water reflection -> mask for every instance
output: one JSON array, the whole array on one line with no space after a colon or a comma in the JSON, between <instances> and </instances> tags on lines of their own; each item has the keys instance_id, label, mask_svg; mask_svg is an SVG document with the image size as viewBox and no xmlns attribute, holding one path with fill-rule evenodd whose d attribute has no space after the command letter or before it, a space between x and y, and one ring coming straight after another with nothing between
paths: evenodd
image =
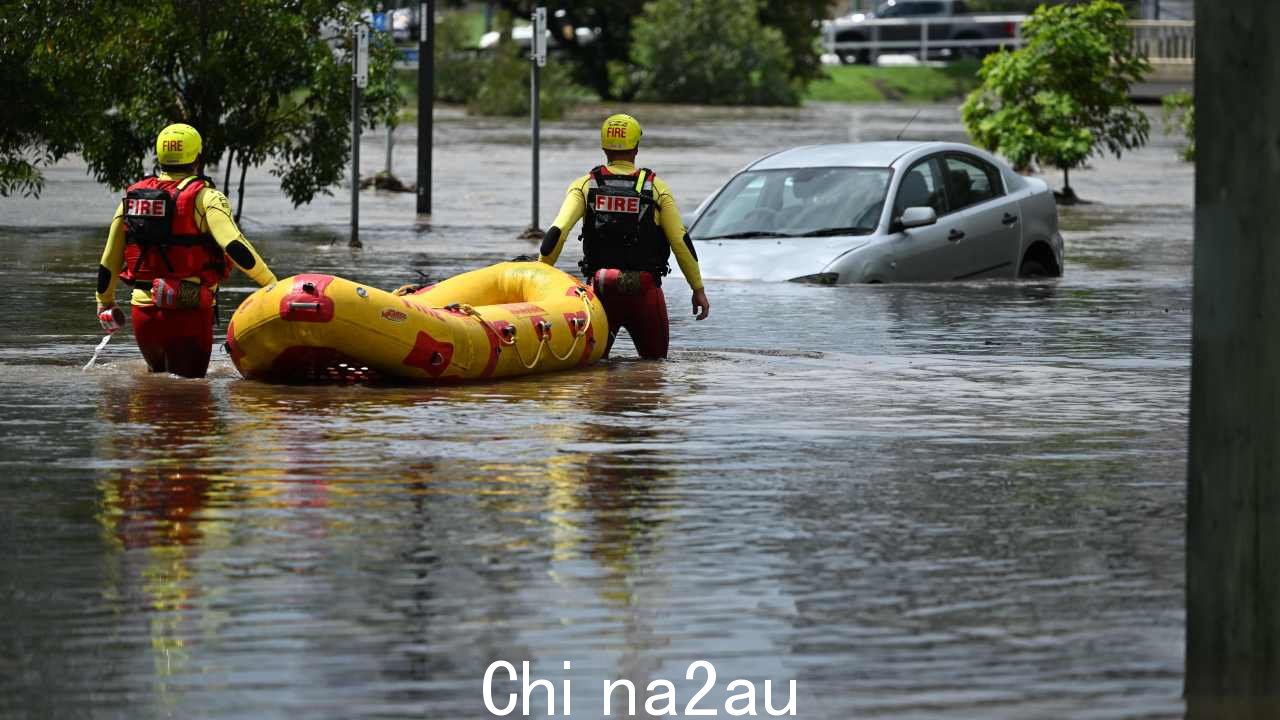
<instances>
[{"instance_id":1,"label":"water reflection","mask_svg":"<svg viewBox=\"0 0 1280 720\"><path fill-rule=\"evenodd\" d=\"M202 587L193 561L222 526L207 520L211 506L225 501L227 486L210 464L202 442L223 432L210 384L162 376L126 375L123 383L105 381L97 412L102 426L97 455L103 460L97 483L101 498L97 517L111 542L120 552L113 579L112 595L139 603L144 608L154 665L153 686L157 706L173 713L180 701L170 684L173 678L190 671L202 617L196 605L207 589Z\"/></svg>"},{"instance_id":2,"label":"water reflection","mask_svg":"<svg viewBox=\"0 0 1280 720\"><path fill-rule=\"evenodd\" d=\"M222 433L211 386L201 382L186 382L163 376L152 378L134 376L121 385L108 384L99 401L99 418L106 430L98 437L98 455L114 469L101 472L98 484L103 497L99 519L116 543L125 550L166 546L187 546L200 542L203 530L200 517L217 482L212 478L202 440Z\"/></svg>"}]
</instances>

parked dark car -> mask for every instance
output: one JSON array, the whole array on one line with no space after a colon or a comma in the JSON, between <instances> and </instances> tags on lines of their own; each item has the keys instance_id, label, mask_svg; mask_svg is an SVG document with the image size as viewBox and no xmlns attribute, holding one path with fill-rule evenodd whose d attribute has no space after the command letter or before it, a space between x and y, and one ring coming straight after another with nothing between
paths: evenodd
<instances>
[{"instance_id":1,"label":"parked dark car","mask_svg":"<svg viewBox=\"0 0 1280 720\"><path fill-rule=\"evenodd\" d=\"M834 19L825 25L826 39L831 49L845 63L871 63L878 54L896 53L921 54L923 44L923 59L967 57L979 58L1017 37L1021 16L971 13L965 0L885 0L872 12L851 14Z\"/></svg>"}]
</instances>

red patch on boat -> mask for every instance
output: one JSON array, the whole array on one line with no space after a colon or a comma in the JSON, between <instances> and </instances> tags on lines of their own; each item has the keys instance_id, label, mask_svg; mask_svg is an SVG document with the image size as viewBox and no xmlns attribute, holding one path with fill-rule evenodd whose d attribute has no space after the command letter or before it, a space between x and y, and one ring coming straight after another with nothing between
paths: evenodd
<instances>
[{"instance_id":1,"label":"red patch on boat","mask_svg":"<svg viewBox=\"0 0 1280 720\"><path fill-rule=\"evenodd\" d=\"M326 296L325 291L334 279L333 276L313 274L311 275L298 275L293 278L293 288L280 302L279 313L282 319L295 322L330 322L334 315L334 300Z\"/></svg>"},{"instance_id":2,"label":"red patch on boat","mask_svg":"<svg viewBox=\"0 0 1280 720\"><path fill-rule=\"evenodd\" d=\"M421 369L434 378L440 377L450 366L454 352L453 344L436 340L426 332L418 331L414 347L401 363L405 365Z\"/></svg>"}]
</instances>

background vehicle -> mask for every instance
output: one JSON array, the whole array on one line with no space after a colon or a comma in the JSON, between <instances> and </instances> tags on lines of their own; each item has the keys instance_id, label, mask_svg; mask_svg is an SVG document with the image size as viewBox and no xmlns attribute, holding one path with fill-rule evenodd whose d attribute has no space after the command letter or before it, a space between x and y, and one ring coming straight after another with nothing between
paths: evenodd
<instances>
[{"instance_id":1,"label":"background vehicle","mask_svg":"<svg viewBox=\"0 0 1280 720\"><path fill-rule=\"evenodd\" d=\"M697 209L690 233L697 246L705 275L716 278L808 281L822 284L966 280L970 279L1061 276L1063 247L1053 193L1044 181L1018 175L996 157L966 144L935 142L874 142L800 147L765 156L743 169Z\"/></svg>"},{"instance_id":2,"label":"background vehicle","mask_svg":"<svg viewBox=\"0 0 1280 720\"><path fill-rule=\"evenodd\" d=\"M824 25L827 46L845 63L872 63L878 54L909 53L918 55L923 60L934 58L981 57L993 51L1005 41L1015 42L1023 15L971 14L965 0L886 0L871 13L857 13L837 18Z\"/></svg>"}]
</instances>

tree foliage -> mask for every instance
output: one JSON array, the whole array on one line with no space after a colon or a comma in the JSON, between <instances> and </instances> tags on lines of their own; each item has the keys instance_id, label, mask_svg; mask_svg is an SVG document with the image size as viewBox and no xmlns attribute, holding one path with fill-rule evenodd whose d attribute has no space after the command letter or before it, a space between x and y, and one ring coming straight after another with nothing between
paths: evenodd
<instances>
[{"instance_id":1,"label":"tree foliage","mask_svg":"<svg viewBox=\"0 0 1280 720\"><path fill-rule=\"evenodd\" d=\"M98 180L118 189L141 177L157 131L170 122L187 122L202 132L206 165L237 162L241 168L271 163L285 193L296 204L306 203L341 179L350 154L350 41L353 28L362 21L358 4L344 0L226 0L216 3L177 0L135 3L118 0L22 0L0 8L0 64L4 71L4 129L0 131L0 192L39 190L39 167L78 151ZM399 101L390 69L395 49L375 35L363 113L367 123L386 117Z\"/></svg>"},{"instance_id":2,"label":"tree foliage","mask_svg":"<svg viewBox=\"0 0 1280 720\"><path fill-rule=\"evenodd\" d=\"M830 3L825 0L762 0L759 9L759 20L764 26L776 29L782 34L791 62L789 74L792 80L802 85L825 76L820 60L822 51L820 43L821 18L826 17Z\"/></svg>"},{"instance_id":3,"label":"tree foliage","mask_svg":"<svg viewBox=\"0 0 1280 720\"><path fill-rule=\"evenodd\" d=\"M760 25L757 0L656 0L645 5L643 14L633 22L630 64L615 64L615 90L643 101L748 105L793 105L799 103L800 91L792 79L792 60L781 30Z\"/></svg>"},{"instance_id":4,"label":"tree foliage","mask_svg":"<svg viewBox=\"0 0 1280 720\"><path fill-rule=\"evenodd\" d=\"M969 95L962 107L963 124L975 143L1006 156L1015 166L1048 165L1064 170L1065 193L1070 195L1069 170L1081 166L1090 155L1106 151L1118 157L1125 151L1145 144L1151 127L1148 119L1129 97L1129 88L1151 69L1146 59L1132 52L1125 8L1111 0L1095 0L1087 4L1040 7L1022 27L1027 45L1013 52L1003 51L988 56L978 72L983 84Z\"/></svg>"}]
</instances>

